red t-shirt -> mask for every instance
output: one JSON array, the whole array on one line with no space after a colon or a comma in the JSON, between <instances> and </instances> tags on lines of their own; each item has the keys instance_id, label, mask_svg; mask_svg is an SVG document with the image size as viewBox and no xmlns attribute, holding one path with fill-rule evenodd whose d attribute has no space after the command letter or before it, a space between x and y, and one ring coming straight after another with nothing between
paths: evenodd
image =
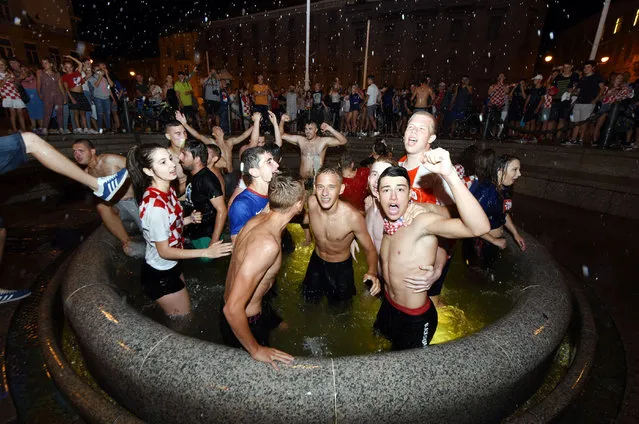
<instances>
[{"instance_id":1,"label":"red t-shirt","mask_svg":"<svg viewBox=\"0 0 639 424\"><path fill-rule=\"evenodd\" d=\"M411 170L407 170L410 179L411 187L411 199L416 202L422 203L426 203L437 204L437 197L433 194L432 189L420 186L416 187L414 186L416 177L420 167L419 166Z\"/></svg>"},{"instance_id":2,"label":"red t-shirt","mask_svg":"<svg viewBox=\"0 0 639 424\"><path fill-rule=\"evenodd\" d=\"M368 193L367 188L368 179L370 171L368 167L362 167L357 169L356 174L353 178L343 178L343 184L346 186L340 198L350 203L359 210L364 211L365 202L364 201Z\"/></svg>"},{"instance_id":3,"label":"red t-shirt","mask_svg":"<svg viewBox=\"0 0 639 424\"><path fill-rule=\"evenodd\" d=\"M71 89L75 88L75 87L83 84L83 79L79 71L74 71L70 73L62 75L62 81L66 83L67 84L69 89Z\"/></svg>"}]
</instances>

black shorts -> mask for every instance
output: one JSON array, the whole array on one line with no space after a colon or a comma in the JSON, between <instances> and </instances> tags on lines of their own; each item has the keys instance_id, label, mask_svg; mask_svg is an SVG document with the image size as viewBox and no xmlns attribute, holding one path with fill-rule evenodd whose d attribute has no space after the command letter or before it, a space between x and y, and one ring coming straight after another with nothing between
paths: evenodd
<instances>
[{"instance_id":1,"label":"black shorts","mask_svg":"<svg viewBox=\"0 0 639 424\"><path fill-rule=\"evenodd\" d=\"M561 119L565 120L569 120L570 118L571 103L569 99L565 101L553 101L551 108L550 117L549 121L557 121Z\"/></svg>"},{"instance_id":2,"label":"black shorts","mask_svg":"<svg viewBox=\"0 0 639 424\"><path fill-rule=\"evenodd\" d=\"M444 266L441 274L439 278L431 287L428 291L428 296L436 296L440 295L443 285L445 279L449 270L452 259L452 255L448 257L448 258Z\"/></svg>"},{"instance_id":3,"label":"black shorts","mask_svg":"<svg viewBox=\"0 0 639 424\"><path fill-rule=\"evenodd\" d=\"M485 270L491 268L500 254L500 248L481 238L472 238L470 239L464 239L462 243L462 250L464 262L473 267L478 267Z\"/></svg>"},{"instance_id":4,"label":"black shorts","mask_svg":"<svg viewBox=\"0 0 639 424\"><path fill-rule=\"evenodd\" d=\"M258 314L248 318L249 326L252 334L260 345L265 346L269 346L270 332L279 326L283 319L273 310L268 302L263 302L262 307L262 311ZM244 348L235 335L223 312L224 303L222 300L222 305L220 309L221 318L220 319L220 330L224 343L228 346L238 348Z\"/></svg>"},{"instance_id":5,"label":"black shorts","mask_svg":"<svg viewBox=\"0 0 639 424\"><path fill-rule=\"evenodd\" d=\"M174 267L167 270L158 270L143 261L142 266L141 277L143 289L146 295L154 301L166 295L178 292L186 287L181 277L182 271L180 260Z\"/></svg>"},{"instance_id":6,"label":"black shorts","mask_svg":"<svg viewBox=\"0 0 639 424\"><path fill-rule=\"evenodd\" d=\"M91 111L91 105L89 101L83 93L70 92L70 96L74 99L76 103L69 101L69 110L77 110L89 112Z\"/></svg>"},{"instance_id":7,"label":"black shorts","mask_svg":"<svg viewBox=\"0 0 639 424\"><path fill-rule=\"evenodd\" d=\"M409 309L401 306L392 301L385 292L374 326L382 335L391 341L393 350L401 350L425 347L430 343L435 333L438 324L438 320L436 308L428 298L423 308L415 309Z\"/></svg>"},{"instance_id":8,"label":"black shorts","mask_svg":"<svg viewBox=\"0 0 639 424\"><path fill-rule=\"evenodd\" d=\"M310 259L304 281L302 285L303 295L306 301L315 303L320 301L323 296L326 296L329 302L339 302L348 300L355 295L354 277L352 257L342 262L334 263L325 261L318 256L314 250Z\"/></svg>"},{"instance_id":9,"label":"black shorts","mask_svg":"<svg viewBox=\"0 0 639 424\"><path fill-rule=\"evenodd\" d=\"M359 113L360 109L360 104L351 104L350 107L350 112L358 111Z\"/></svg>"}]
</instances>

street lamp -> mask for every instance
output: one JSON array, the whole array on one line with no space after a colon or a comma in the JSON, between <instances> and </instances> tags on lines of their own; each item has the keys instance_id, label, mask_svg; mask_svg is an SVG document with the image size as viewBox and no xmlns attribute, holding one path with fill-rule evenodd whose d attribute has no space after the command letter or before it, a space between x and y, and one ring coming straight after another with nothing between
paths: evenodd
<instances>
[{"instance_id":1,"label":"street lamp","mask_svg":"<svg viewBox=\"0 0 639 424\"><path fill-rule=\"evenodd\" d=\"M548 55L544 57L544 61L547 63L551 62L553 58L553 56L552 55Z\"/></svg>"},{"instance_id":2,"label":"street lamp","mask_svg":"<svg viewBox=\"0 0 639 424\"><path fill-rule=\"evenodd\" d=\"M607 63L610 59L610 57L606 56L605 56L600 59L601 64L602 63Z\"/></svg>"},{"instance_id":3,"label":"street lamp","mask_svg":"<svg viewBox=\"0 0 639 424\"><path fill-rule=\"evenodd\" d=\"M133 77L136 75L135 71L131 70L129 73L130 76Z\"/></svg>"}]
</instances>

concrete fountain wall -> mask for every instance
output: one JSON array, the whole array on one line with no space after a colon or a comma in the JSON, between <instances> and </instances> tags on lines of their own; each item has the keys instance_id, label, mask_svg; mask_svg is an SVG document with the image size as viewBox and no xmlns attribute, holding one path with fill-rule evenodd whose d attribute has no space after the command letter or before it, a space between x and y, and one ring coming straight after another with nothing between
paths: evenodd
<instances>
[{"instance_id":1,"label":"concrete fountain wall","mask_svg":"<svg viewBox=\"0 0 639 424\"><path fill-rule=\"evenodd\" d=\"M111 280L119 249L117 241L101 228L83 243L63 274L62 295L65 313L74 329L93 374L117 401L145 421L166 423L205 422L314 423L318 422L415 423L469 423L498 422L509 414L534 391L551 355L566 333L572 310L570 293L560 272L545 249L530 236L526 238L528 247L525 254L511 251L506 255L516 275L522 276L512 311L498 321L469 337L424 349L340 358L297 358L294 363L275 372L268 366L253 360L244 352L180 335L134 311L113 289Z\"/></svg>"}]
</instances>

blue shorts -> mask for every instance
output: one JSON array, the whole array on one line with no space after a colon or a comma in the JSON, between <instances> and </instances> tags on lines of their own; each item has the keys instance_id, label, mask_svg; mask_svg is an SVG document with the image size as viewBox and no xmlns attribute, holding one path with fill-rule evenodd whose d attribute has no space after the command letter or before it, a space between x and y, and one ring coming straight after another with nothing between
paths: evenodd
<instances>
[{"instance_id":1,"label":"blue shorts","mask_svg":"<svg viewBox=\"0 0 639 424\"><path fill-rule=\"evenodd\" d=\"M21 133L18 132L7 136L0 137L0 174L6 173L15 169L28 161L28 156L26 152L26 148Z\"/></svg>"}]
</instances>

